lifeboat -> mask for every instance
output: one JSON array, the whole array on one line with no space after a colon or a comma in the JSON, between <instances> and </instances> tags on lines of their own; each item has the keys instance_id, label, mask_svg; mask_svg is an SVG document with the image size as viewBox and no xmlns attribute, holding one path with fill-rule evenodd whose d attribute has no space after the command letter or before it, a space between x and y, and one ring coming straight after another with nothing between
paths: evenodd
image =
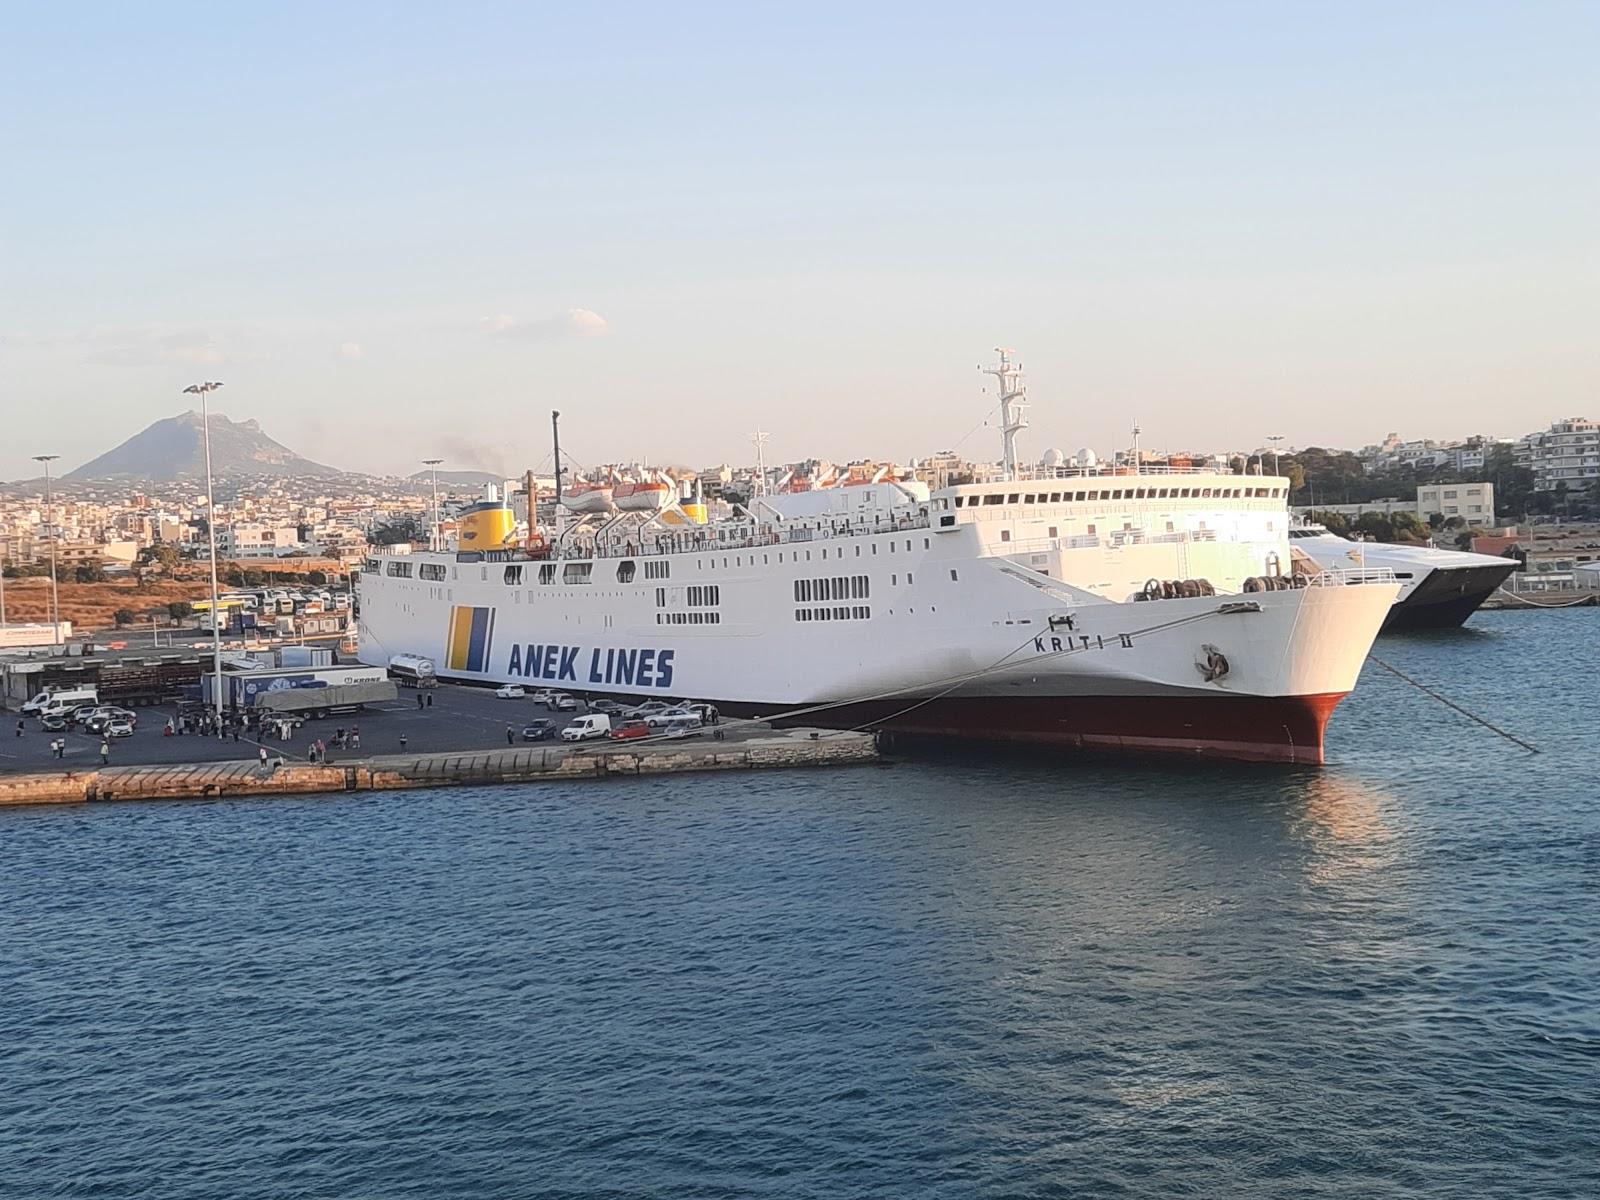
<instances>
[{"instance_id":1,"label":"lifeboat","mask_svg":"<svg viewBox=\"0 0 1600 1200\"><path fill-rule=\"evenodd\" d=\"M581 513L614 512L613 484L578 480L574 480L562 494L561 503L571 511Z\"/></svg>"},{"instance_id":2,"label":"lifeboat","mask_svg":"<svg viewBox=\"0 0 1600 1200\"><path fill-rule=\"evenodd\" d=\"M617 510L654 512L668 507L673 499L673 488L666 483L656 480L647 480L639 482L623 482L613 486L613 501Z\"/></svg>"}]
</instances>

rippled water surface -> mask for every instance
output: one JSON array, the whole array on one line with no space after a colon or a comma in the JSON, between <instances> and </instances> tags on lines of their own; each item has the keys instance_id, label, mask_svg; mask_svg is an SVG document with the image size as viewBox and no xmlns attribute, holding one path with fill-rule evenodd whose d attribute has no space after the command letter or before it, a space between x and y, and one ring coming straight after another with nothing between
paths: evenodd
<instances>
[{"instance_id":1,"label":"rippled water surface","mask_svg":"<svg viewBox=\"0 0 1600 1200\"><path fill-rule=\"evenodd\" d=\"M1377 653L1542 747L1531 757L1373 668L1336 718L1324 771L991 760L908 763L886 768L281 801L126 805L0 812L0 1196L345 1197L1014 1195L1447 1196L1600 1194L1600 760L1596 756L1600 611L1481 615L1455 635L1384 638Z\"/></svg>"}]
</instances>

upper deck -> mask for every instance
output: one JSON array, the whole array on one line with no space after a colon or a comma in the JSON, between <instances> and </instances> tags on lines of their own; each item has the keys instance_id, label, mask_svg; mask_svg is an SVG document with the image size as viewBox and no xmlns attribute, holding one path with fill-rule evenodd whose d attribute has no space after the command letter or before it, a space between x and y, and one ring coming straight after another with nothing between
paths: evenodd
<instances>
[{"instance_id":1,"label":"upper deck","mask_svg":"<svg viewBox=\"0 0 1600 1200\"><path fill-rule=\"evenodd\" d=\"M542 546L478 551L437 552L439 557L461 562L503 562L646 557L809 543L918 530L948 531L966 523L1027 520L1046 515L1090 517L1121 514L1131 517L1192 510L1218 516L1286 512L1288 481L1282 477L1230 475L1203 469L1148 467L1136 472L1128 468L1058 469L1052 476L981 484L956 484L934 491L925 500L888 489L837 488L838 510L793 517L783 511L784 497L761 497L734 517L692 526L663 524L660 515L622 514L581 519ZM364 566L377 572L380 561L374 556ZM1202 530L1202 537L1214 538L1216 530ZM1081 534L1074 543L1088 544Z\"/></svg>"}]
</instances>

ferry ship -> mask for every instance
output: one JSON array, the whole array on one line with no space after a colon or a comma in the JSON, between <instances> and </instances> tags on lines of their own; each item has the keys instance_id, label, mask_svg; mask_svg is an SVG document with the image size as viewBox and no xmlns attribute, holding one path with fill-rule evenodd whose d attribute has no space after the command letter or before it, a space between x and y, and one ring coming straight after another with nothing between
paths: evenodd
<instances>
[{"instance_id":1,"label":"ferry ship","mask_svg":"<svg viewBox=\"0 0 1600 1200\"><path fill-rule=\"evenodd\" d=\"M1294 553L1306 555L1320 570L1329 567L1369 567L1392 574L1402 589L1383 626L1383 633L1459 627L1518 568L1515 560L1468 552L1444 550L1433 547L1350 541L1313 522L1297 522L1289 532Z\"/></svg>"},{"instance_id":2,"label":"ferry ship","mask_svg":"<svg viewBox=\"0 0 1600 1200\"><path fill-rule=\"evenodd\" d=\"M1381 568L1293 569L1286 479L1189 467L1059 467L1042 474L1017 469L1014 438L1026 426L1019 368L1003 353L1000 366L1004 480L939 488L891 479L767 495L709 522L698 503L645 512L573 514L558 499L553 530L519 530L505 504L484 503L462 515L473 549L376 551L365 560L358 583L361 660L378 666L403 653L432 659L441 677L486 684L537 683L597 697L673 697L712 701L724 712L785 723L879 730L888 736L1099 749L1311 764L1324 762L1324 730L1335 705L1351 690L1400 586Z\"/></svg>"}]
</instances>

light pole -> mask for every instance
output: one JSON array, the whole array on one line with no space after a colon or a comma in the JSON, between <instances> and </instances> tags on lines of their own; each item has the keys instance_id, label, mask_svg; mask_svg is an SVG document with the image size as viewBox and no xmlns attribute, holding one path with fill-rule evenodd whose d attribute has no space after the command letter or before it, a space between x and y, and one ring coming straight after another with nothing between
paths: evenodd
<instances>
[{"instance_id":1,"label":"light pole","mask_svg":"<svg viewBox=\"0 0 1600 1200\"><path fill-rule=\"evenodd\" d=\"M1278 444L1284 440L1284 435L1268 435L1266 440L1273 444L1274 464L1274 474L1279 475L1279 459Z\"/></svg>"},{"instance_id":2,"label":"light pole","mask_svg":"<svg viewBox=\"0 0 1600 1200\"><path fill-rule=\"evenodd\" d=\"M50 474L50 463L59 458L59 455L33 455L35 461L41 462L44 466L46 498L46 527L50 545L51 605L52 645L59 637L59 609L58 598L56 536L53 514L53 501Z\"/></svg>"},{"instance_id":3,"label":"light pole","mask_svg":"<svg viewBox=\"0 0 1600 1200\"><path fill-rule=\"evenodd\" d=\"M206 479L208 540L210 560L210 620L213 636L213 651L214 697L217 720L217 736L222 739L223 695L220 650L220 614L215 524L217 511L214 503L207 395L223 385L219 382L208 381L183 388L184 394L199 395L202 405L202 421Z\"/></svg>"},{"instance_id":4,"label":"light pole","mask_svg":"<svg viewBox=\"0 0 1600 1200\"><path fill-rule=\"evenodd\" d=\"M437 466L444 460L437 458L421 461L430 468L432 497L432 515L430 527L430 550L436 551L440 550L439 520L437 490Z\"/></svg>"}]
</instances>

